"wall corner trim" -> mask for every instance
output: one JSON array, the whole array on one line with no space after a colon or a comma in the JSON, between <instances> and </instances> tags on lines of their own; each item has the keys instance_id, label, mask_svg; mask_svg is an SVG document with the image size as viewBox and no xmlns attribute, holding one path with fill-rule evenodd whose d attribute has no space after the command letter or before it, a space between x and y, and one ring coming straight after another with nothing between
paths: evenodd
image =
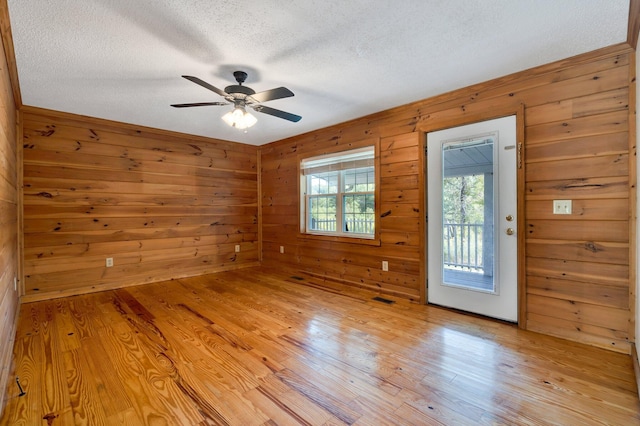
<instances>
[{"instance_id":1,"label":"wall corner trim","mask_svg":"<svg viewBox=\"0 0 640 426\"><path fill-rule=\"evenodd\" d=\"M630 0L629 7L628 27L627 38L627 42L631 48L635 49L637 48L639 32L640 32L640 0Z\"/></svg>"},{"instance_id":2,"label":"wall corner trim","mask_svg":"<svg viewBox=\"0 0 640 426\"><path fill-rule=\"evenodd\" d=\"M11 87L14 100L14 105L18 110L22 105L22 101L15 53L11 27L7 0L0 0L0 34L8 66L8 70L11 83Z\"/></svg>"}]
</instances>

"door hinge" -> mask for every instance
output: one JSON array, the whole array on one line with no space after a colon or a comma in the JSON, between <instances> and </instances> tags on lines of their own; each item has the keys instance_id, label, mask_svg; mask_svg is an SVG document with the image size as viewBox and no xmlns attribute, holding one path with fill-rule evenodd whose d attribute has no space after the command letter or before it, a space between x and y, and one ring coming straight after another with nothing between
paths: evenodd
<instances>
[{"instance_id":1,"label":"door hinge","mask_svg":"<svg viewBox=\"0 0 640 426\"><path fill-rule=\"evenodd\" d=\"M427 156L428 156L428 146L425 145L424 150L424 155Z\"/></svg>"},{"instance_id":2,"label":"door hinge","mask_svg":"<svg viewBox=\"0 0 640 426\"><path fill-rule=\"evenodd\" d=\"M522 167L522 142L518 143L517 155L517 159L518 169L521 169Z\"/></svg>"}]
</instances>

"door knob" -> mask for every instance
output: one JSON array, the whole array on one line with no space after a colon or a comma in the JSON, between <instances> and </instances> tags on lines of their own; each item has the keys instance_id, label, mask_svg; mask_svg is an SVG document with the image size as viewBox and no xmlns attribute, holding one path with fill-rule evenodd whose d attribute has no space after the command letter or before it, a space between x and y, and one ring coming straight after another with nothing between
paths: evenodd
<instances>
[{"instance_id":1,"label":"door knob","mask_svg":"<svg viewBox=\"0 0 640 426\"><path fill-rule=\"evenodd\" d=\"M509 235L513 235L514 233L514 232L513 228L507 228L506 230L506 234Z\"/></svg>"},{"instance_id":2,"label":"door knob","mask_svg":"<svg viewBox=\"0 0 640 426\"><path fill-rule=\"evenodd\" d=\"M509 221L513 221L513 216L510 214L506 216L506 220Z\"/></svg>"}]
</instances>

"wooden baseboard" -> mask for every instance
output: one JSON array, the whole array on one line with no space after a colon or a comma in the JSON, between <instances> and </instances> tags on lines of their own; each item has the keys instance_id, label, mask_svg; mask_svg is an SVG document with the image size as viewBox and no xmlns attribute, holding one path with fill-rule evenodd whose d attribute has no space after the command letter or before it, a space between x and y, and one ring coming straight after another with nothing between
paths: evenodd
<instances>
[{"instance_id":1,"label":"wooden baseboard","mask_svg":"<svg viewBox=\"0 0 640 426\"><path fill-rule=\"evenodd\" d=\"M637 352L635 343L631 343L631 354L633 362L634 369L636 381L636 385L638 389L639 397L640 395L640 362L638 358L638 352Z\"/></svg>"}]
</instances>

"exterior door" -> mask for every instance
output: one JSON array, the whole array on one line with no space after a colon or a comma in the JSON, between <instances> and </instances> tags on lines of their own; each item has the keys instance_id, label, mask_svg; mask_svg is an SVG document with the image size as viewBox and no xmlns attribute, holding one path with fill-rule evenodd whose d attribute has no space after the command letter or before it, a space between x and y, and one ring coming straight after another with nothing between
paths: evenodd
<instances>
[{"instance_id":1,"label":"exterior door","mask_svg":"<svg viewBox=\"0 0 640 426\"><path fill-rule=\"evenodd\" d=\"M509 321L517 322L518 308L517 257L517 161L516 116L511 116L427 133L428 156L427 161L428 242L428 302Z\"/></svg>"}]
</instances>

